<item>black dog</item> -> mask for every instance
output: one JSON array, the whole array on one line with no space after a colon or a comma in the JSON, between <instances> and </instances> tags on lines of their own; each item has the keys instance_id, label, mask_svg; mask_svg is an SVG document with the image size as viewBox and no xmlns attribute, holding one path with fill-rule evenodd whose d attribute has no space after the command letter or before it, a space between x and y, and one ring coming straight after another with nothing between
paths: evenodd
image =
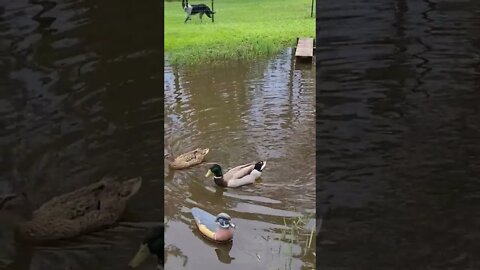
<instances>
[{"instance_id":1,"label":"black dog","mask_svg":"<svg viewBox=\"0 0 480 270\"><path fill-rule=\"evenodd\" d=\"M182 0L182 6L187 15L187 16L184 22L186 23L189 20L191 20L191 16L194 15L199 14L200 19L203 23L202 19L204 13L207 17L211 18L211 15L215 13L216 12L212 12L208 6L204 4L189 5L188 0Z\"/></svg>"}]
</instances>

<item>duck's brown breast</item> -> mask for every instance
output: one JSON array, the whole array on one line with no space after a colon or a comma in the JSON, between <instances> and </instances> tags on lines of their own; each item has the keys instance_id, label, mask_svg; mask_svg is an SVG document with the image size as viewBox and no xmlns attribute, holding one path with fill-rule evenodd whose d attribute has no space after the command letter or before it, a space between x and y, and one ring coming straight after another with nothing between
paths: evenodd
<instances>
[{"instance_id":1,"label":"duck's brown breast","mask_svg":"<svg viewBox=\"0 0 480 270\"><path fill-rule=\"evenodd\" d=\"M215 185L216 183L218 186L227 187L228 185L228 183L222 178L214 178Z\"/></svg>"},{"instance_id":2,"label":"duck's brown breast","mask_svg":"<svg viewBox=\"0 0 480 270\"><path fill-rule=\"evenodd\" d=\"M233 237L233 229L229 228L230 229L219 229L215 234L215 240L218 241L227 241L232 239Z\"/></svg>"}]
</instances>

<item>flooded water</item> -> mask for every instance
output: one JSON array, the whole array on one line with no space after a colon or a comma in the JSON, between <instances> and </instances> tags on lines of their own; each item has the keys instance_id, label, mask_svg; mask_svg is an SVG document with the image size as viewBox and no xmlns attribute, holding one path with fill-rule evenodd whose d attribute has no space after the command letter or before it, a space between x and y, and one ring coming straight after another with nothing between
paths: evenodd
<instances>
[{"instance_id":1,"label":"flooded water","mask_svg":"<svg viewBox=\"0 0 480 270\"><path fill-rule=\"evenodd\" d=\"M318 198L323 224L319 239L319 268L324 269L479 269L480 225L478 210L480 203L480 88L480 41L480 1L333 1L319 1L318 26L317 79L319 108L318 113L319 129L317 134L318 156Z\"/></svg>"},{"instance_id":2,"label":"flooded water","mask_svg":"<svg viewBox=\"0 0 480 270\"><path fill-rule=\"evenodd\" d=\"M315 243L306 248L310 229L315 226L315 70L313 64L293 65L291 51L288 50L271 59L248 62L235 61L212 66L206 65L180 69L166 65L165 72L165 151L178 155L198 147L211 148L204 164L183 171L165 170L166 269L315 269ZM198 207L214 214L225 212L232 216L233 222L237 225L232 245L211 244L199 234L190 211L191 207ZM267 165L259 181L254 184L236 188L223 188L215 186L213 179L204 177L211 163L216 162L225 170L238 165L258 160L267 160ZM284 221L291 227L291 223L303 217L305 224L292 242L288 231L282 236L285 227Z\"/></svg>"},{"instance_id":3,"label":"flooded water","mask_svg":"<svg viewBox=\"0 0 480 270\"><path fill-rule=\"evenodd\" d=\"M163 170L162 105L162 53L159 49L161 34L155 36L160 20L151 10L161 10L160 4L150 5L133 5L129 2L105 1L11 1L1 0L0 6L0 195L15 192L26 192L33 209L52 197L99 180L106 175L125 179L138 176L143 177L143 186L133 199L122 222L131 222L133 227L121 226L68 241L62 241L50 246L36 246L15 240L9 217L2 214L0 225L0 269L125 269L147 231L143 228L163 220Z\"/></svg>"}]
</instances>

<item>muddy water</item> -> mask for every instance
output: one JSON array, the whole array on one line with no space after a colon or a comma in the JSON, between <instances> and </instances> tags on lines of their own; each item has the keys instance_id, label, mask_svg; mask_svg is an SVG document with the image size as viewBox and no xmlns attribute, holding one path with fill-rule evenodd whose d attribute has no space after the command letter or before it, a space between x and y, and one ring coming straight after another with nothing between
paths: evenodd
<instances>
[{"instance_id":1,"label":"muddy water","mask_svg":"<svg viewBox=\"0 0 480 270\"><path fill-rule=\"evenodd\" d=\"M2 214L0 221L0 268L11 269L126 269L127 264L145 233L141 226L152 226L148 222L161 221L163 216L162 181L163 140L162 135L161 65L162 53L158 50L162 35L154 35L160 22L151 10L161 10L160 6L132 5L127 1L1 1L0 6L0 193L26 192L34 208L54 196L96 181L107 174L123 179L142 175L144 181L143 186L129 207L125 220L137 224L136 228L122 226L69 241L63 241L50 246L36 246L13 239L10 216ZM142 14L141 19L134 14Z\"/></svg>"},{"instance_id":2,"label":"muddy water","mask_svg":"<svg viewBox=\"0 0 480 270\"><path fill-rule=\"evenodd\" d=\"M319 240L319 268L324 269L479 269L480 223L478 208L480 201L480 95L479 88L480 38L480 3L476 1L326 1L318 1L320 9L317 20L319 49L317 57L319 96L319 129L317 135L319 174L318 188L323 224Z\"/></svg>"},{"instance_id":3,"label":"muddy water","mask_svg":"<svg viewBox=\"0 0 480 270\"><path fill-rule=\"evenodd\" d=\"M201 146L211 148L205 162L219 163L224 169L257 160L267 160L267 165L260 180L255 184L235 189L226 189L215 186L212 179L204 177L210 165L204 164L184 171L165 170L165 178L166 269L311 269L315 267L315 246L305 249L308 231L314 226L315 200L315 154L314 150L315 136L315 71L312 65L292 65L292 53L288 50L271 59L248 62L231 62L215 66L201 66L179 69L166 65L165 74L165 151L179 154ZM198 207L215 214L225 212L231 215L237 227L232 245L213 245L202 237L196 229L190 211L191 207ZM306 225L302 226L301 234L291 245L288 233L283 238L284 218L288 224L299 217L304 217Z\"/></svg>"}]
</instances>

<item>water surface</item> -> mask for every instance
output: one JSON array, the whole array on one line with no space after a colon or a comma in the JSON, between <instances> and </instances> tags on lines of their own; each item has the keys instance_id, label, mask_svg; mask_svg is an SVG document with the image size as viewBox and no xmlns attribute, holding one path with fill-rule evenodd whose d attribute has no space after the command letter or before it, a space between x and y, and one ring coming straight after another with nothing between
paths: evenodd
<instances>
[{"instance_id":1,"label":"water surface","mask_svg":"<svg viewBox=\"0 0 480 270\"><path fill-rule=\"evenodd\" d=\"M199 147L209 147L210 151L206 158L206 163L187 170L177 171L165 169L165 178L166 269L315 269L315 244L305 248L309 232L315 225L315 154L314 150L315 138L315 70L312 64L294 65L290 48L271 59L251 61L233 61L215 65L203 65L187 68L165 67L165 151L178 155ZM215 214L225 212L232 216L237 227L232 245L211 244L201 236L196 228L190 211L191 207L198 207ZM211 163L216 162L224 169L258 160L267 160L267 165L260 180L254 184L234 189L217 187L210 178L204 177ZM285 228L284 221L290 224L301 216L306 224L301 226L301 233L291 245L288 232L283 238L281 233Z\"/></svg>"},{"instance_id":2,"label":"water surface","mask_svg":"<svg viewBox=\"0 0 480 270\"><path fill-rule=\"evenodd\" d=\"M151 10L162 10L158 5L134 5L125 1L17 1L0 1L0 195L15 192L26 192L34 209L52 197L99 180L106 175L124 179L139 176L143 177L143 186L132 202L123 220L139 225L134 228L122 226L67 241L61 241L50 246L35 246L14 239L9 217L2 214L0 225L0 269L124 269L146 232L146 222L157 222L163 219L162 177L163 141L161 70L162 51L158 50L162 35L156 35L158 20Z\"/></svg>"},{"instance_id":3,"label":"water surface","mask_svg":"<svg viewBox=\"0 0 480 270\"><path fill-rule=\"evenodd\" d=\"M323 224L319 239L319 266L323 269L479 269L480 241L478 206L480 202L480 142L479 42L480 26L480 3L476 1L320 1L317 21L318 43L317 61L318 70L317 77L319 109L318 113L319 129L317 134L318 156L318 198Z\"/></svg>"}]
</instances>

